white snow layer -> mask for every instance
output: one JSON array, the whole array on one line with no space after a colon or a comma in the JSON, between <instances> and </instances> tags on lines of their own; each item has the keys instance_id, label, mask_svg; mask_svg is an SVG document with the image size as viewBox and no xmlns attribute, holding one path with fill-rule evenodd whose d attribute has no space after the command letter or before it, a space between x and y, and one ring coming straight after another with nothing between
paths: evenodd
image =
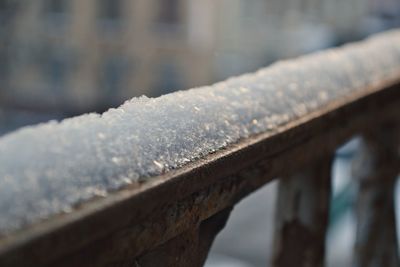
<instances>
[{"instance_id":1,"label":"white snow layer","mask_svg":"<svg viewBox=\"0 0 400 267\"><path fill-rule=\"evenodd\" d=\"M322 52L292 60L280 62L251 74L247 74L212 85L174 93L155 98L140 97L131 99L118 108L110 110L102 114L88 114L57 122L53 121L31 127L26 127L0 138L0 234L6 234L55 214L73 210L74 205L97 196L104 196L109 192L136 181L143 180L181 166L254 134L270 131L348 94L361 90L367 85L389 78L400 77L400 30L378 35L364 42Z\"/></svg>"}]
</instances>

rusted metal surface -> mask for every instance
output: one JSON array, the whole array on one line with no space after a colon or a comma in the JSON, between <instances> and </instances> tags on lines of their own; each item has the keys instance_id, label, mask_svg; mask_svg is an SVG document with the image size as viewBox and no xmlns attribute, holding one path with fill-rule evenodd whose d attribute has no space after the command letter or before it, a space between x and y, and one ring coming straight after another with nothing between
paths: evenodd
<instances>
[{"instance_id":1,"label":"rusted metal surface","mask_svg":"<svg viewBox=\"0 0 400 267\"><path fill-rule=\"evenodd\" d=\"M25 266L29 263L35 266L57 266L64 262L78 262L84 258L91 257L91 262L97 262L106 251L111 261L118 261L129 256L134 257L144 250L150 250L192 227L192 223L184 223L195 217L200 221L225 208L232 205L237 201L273 178L291 172L331 151L354 134L382 121L397 118L400 101L400 91L397 85L380 84L378 88L368 89L364 95L349 96L345 101L326 106L324 110L301 119L292 124L276 130L274 134L256 136L184 168L156 178L146 183L135 185L108 197L87 203L75 212L52 219L0 241L0 266ZM178 218L184 222L172 221L167 225L164 218L160 219L155 215L169 205L175 206L180 201L215 188L221 182L223 189L232 183L231 179L237 179L241 185L229 193L226 198L218 198L218 209L208 209L213 201L203 200L201 207L196 212L196 216L189 212ZM153 233L149 229L146 238L139 238L141 231L136 229L141 225L164 229ZM129 249L132 242L136 245Z\"/></svg>"},{"instance_id":2,"label":"rusted metal surface","mask_svg":"<svg viewBox=\"0 0 400 267\"><path fill-rule=\"evenodd\" d=\"M394 190L397 176L400 170L400 161L398 148L400 133L395 125L381 125L374 131L368 131L364 136L364 140L362 148L357 159L354 163L354 176L359 180L359 190L356 213L357 217L357 233L356 237L354 266L359 267L378 267L382 266L393 267L400 266L396 229L394 203Z\"/></svg>"},{"instance_id":3,"label":"rusted metal surface","mask_svg":"<svg viewBox=\"0 0 400 267\"><path fill-rule=\"evenodd\" d=\"M138 182L142 182L186 165L260 133L273 134L276 129L285 127L302 118L325 109L325 105L346 101L348 97L367 93L379 83L397 79L400 75L400 31L390 31L361 42L279 63L253 73L231 78L213 85L166 95L155 99L142 98L129 101L116 109L112 109L100 115L89 114L63 121L29 127L0 138L0 186L0 235L5 236L40 222L45 218L49 218L68 212L74 212L76 207L96 197L102 197Z\"/></svg>"},{"instance_id":4,"label":"rusted metal surface","mask_svg":"<svg viewBox=\"0 0 400 267\"><path fill-rule=\"evenodd\" d=\"M304 169L293 175L280 179L279 184L278 199L275 220L275 230L274 255L272 265L278 267L310 267L323 266L325 245L325 236L328 223L329 207L331 191L331 169L332 157L326 156L319 160L304 167Z\"/></svg>"},{"instance_id":5,"label":"rusted metal surface","mask_svg":"<svg viewBox=\"0 0 400 267\"><path fill-rule=\"evenodd\" d=\"M220 213L224 210L230 210L229 206L235 203L235 197L237 193L245 190L246 185L243 181L243 176L232 177L223 183L217 184L200 192L191 195L174 203L171 203L154 210L150 216L140 223L133 224L81 250L58 262L54 263L57 266L73 266L77 267L102 266L119 266L118 264L125 260L127 254L131 258L140 256L154 250L178 236L183 235L183 242L188 239L191 234L193 239L198 233L196 229L216 214Z\"/></svg>"},{"instance_id":6,"label":"rusted metal surface","mask_svg":"<svg viewBox=\"0 0 400 267\"><path fill-rule=\"evenodd\" d=\"M135 261L135 265L143 267L161 266L172 267L185 267L189 266L194 267L198 267L203 266L213 241L218 233L225 225L230 213L231 209L229 208L214 215L201 223L198 227L194 227L191 229L174 238L152 251L140 256Z\"/></svg>"},{"instance_id":7,"label":"rusted metal surface","mask_svg":"<svg viewBox=\"0 0 400 267\"><path fill-rule=\"evenodd\" d=\"M233 205L242 198L277 176L285 176L326 155L353 135L384 121L399 117L400 89L397 81L384 81L358 93L328 104L324 108L277 129L273 133L263 134L250 138L180 169L155 178L145 183L132 185L105 198L99 198L78 207L76 211L52 218L0 240L0 266L115 266L115 263L124 263L153 251L177 237L189 233L208 218Z\"/></svg>"}]
</instances>

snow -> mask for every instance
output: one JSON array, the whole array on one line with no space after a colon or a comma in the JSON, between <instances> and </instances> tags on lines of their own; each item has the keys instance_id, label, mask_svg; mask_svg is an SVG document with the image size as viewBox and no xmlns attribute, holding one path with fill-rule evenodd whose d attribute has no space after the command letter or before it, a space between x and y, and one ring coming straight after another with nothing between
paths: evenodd
<instances>
[{"instance_id":1,"label":"snow","mask_svg":"<svg viewBox=\"0 0 400 267\"><path fill-rule=\"evenodd\" d=\"M75 205L96 196L104 197L109 193L133 182L141 181L179 167L254 134L272 131L279 125L283 125L315 110L334 100L345 97L350 92L355 92L382 79L400 77L400 31L391 31L372 38L364 42L318 53L293 60L280 62L251 74L246 74L213 85L174 93L155 98L140 97L129 100L117 109L112 109L102 114L88 114L58 122L53 121L31 127L26 127L0 138L0 236L59 213L72 211Z\"/></svg>"}]
</instances>

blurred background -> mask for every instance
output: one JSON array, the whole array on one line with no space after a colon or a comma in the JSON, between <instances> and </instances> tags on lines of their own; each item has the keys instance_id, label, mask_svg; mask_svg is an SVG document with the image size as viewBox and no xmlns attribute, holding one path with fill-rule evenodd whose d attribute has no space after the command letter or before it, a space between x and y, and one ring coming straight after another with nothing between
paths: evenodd
<instances>
[{"instance_id":1,"label":"blurred background","mask_svg":"<svg viewBox=\"0 0 400 267\"><path fill-rule=\"evenodd\" d=\"M0 134L24 125L71 116L92 111L100 112L120 104L125 100L139 95L157 96L177 90L209 84L231 76L255 70L279 59L288 58L362 38L372 33L400 25L400 0L30 0L0 0Z\"/></svg>"},{"instance_id":2,"label":"blurred background","mask_svg":"<svg viewBox=\"0 0 400 267\"><path fill-rule=\"evenodd\" d=\"M26 125L78 115L87 112L102 112L132 97L143 95L153 97L179 90L205 85L222 80L230 76L252 71L281 59L294 57L299 55L361 39L373 33L400 26L400 0L29 0L0 0L0 135ZM217 238L207 263L207 267L220 266L264 266L269 254L271 243L276 183L272 183L249 198L236 207L226 228ZM330 233L328 239L328 266L349 266L354 228L352 213L353 197L356 189L350 180L349 163L357 147L357 138L338 151L334 171L334 190Z\"/></svg>"}]
</instances>

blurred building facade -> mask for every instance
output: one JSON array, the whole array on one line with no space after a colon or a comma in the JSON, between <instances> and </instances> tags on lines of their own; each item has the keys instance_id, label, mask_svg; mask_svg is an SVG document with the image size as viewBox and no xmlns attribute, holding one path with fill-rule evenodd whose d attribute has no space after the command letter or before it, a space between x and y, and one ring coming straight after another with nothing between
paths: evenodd
<instances>
[{"instance_id":1,"label":"blurred building facade","mask_svg":"<svg viewBox=\"0 0 400 267\"><path fill-rule=\"evenodd\" d=\"M209 68L203 65L208 63L203 51L190 48L186 41L187 29L187 8L188 2L176 0L149 1L145 0L130 1L122 0L42 0L24 2L24 4L16 7L16 12L8 25L8 43L4 49L8 50L6 54L8 69L2 84L10 90L2 90L3 98L17 98L16 102L34 102L38 105L79 107L115 104L133 95L157 95L173 89L182 89L188 84L194 84L206 80L209 75Z\"/></svg>"},{"instance_id":2,"label":"blurred building facade","mask_svg":"<svg viewBox=\"0 0 400 267\"><path fill-rule=\"evenodd\" d=\"M114 0L41 0L30 1L4 0L0 4L1 36L0 49L0 104L17 107L48 110L57 109L81 112L92 110L101 110L119 104L125 99L144 94L154 96L189 87L203 85L264 66L278 59L290 57L334 45L350 37L361 36L367 32L363 26L373 9L383 8L370 0L342 0L338 1L320 0ZM385 0L392 10L394 0Z\"/></svg>"}]
</instances>

